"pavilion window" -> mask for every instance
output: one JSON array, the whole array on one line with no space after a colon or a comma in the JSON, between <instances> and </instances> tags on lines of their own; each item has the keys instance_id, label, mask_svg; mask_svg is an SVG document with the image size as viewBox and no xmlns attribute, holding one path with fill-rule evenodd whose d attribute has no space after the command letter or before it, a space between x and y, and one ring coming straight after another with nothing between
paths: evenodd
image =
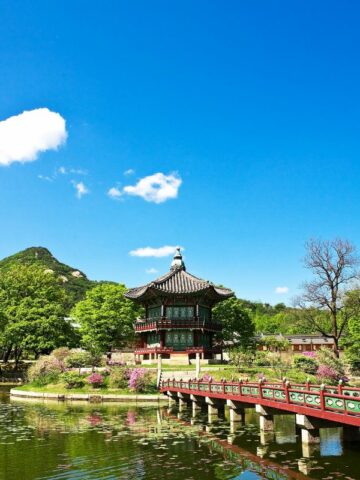
<instances>
[{"instance_id":1,"label":"pavilion window","mask_svg":"<svg viewBox=\"0 0 360 480\"><path fill-rule=\"evenodd\" d=\"M168 319L189 319L193 317L194 315L194 307L192 306L168 306L166 309L166 315Z\"/></svg>"},{"instance_id":2,"label":"pavilion window","mask_svg":"<svg viewBox=\"0 0 360 480\"><path fill-rule=\"evenodd\" d=\"M194 345L193 332L187 331L177 330L167 331L165 339L166 346L171 347L176 351L186 350L186 348Z\"/></svg>"},{"instance_id":3,"label":"pavilion window","mask_svg":"<svg viewBox=\"0 0 360 480\"><path fill-rule=\"evenodd\" d=\"M159 347L160 345L160 335L158 334L152 333L147 336L147 343L148 347Z\"/></svg>"},{"instance_id":4,"label":"pavilion window","mask_svg":"<svg viewBox=\"0 0 360 480\"><path fill-rule=\"evenodd\" d=\"M149 307L148 310L148 318L150 319L159 318L161 315L161 306L158 306L154 307Z\"/></svg>"},{"instance_id":5,"label":"pavilion window","mask_svg":"<svg viewBox=\"0 0 360 480\"><path fill-rule=\"evenodd\" d=\"M201 306L199 306L199 319L203 321L208 321L210 318L210 313L209 308Z\"/></svg>"}]
</instances>

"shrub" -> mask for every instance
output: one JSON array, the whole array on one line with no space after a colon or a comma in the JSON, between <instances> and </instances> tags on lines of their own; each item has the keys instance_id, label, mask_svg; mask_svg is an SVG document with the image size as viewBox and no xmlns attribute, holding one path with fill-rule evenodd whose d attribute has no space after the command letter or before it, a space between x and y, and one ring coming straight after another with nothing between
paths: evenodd
<instances>
[{"instance_id":1,"label":"shrub","mask_svg":"<svg viewBox=\"0 0 360 480\"><path fill-rule=\"evenodd\" d=\"M156 388L156 383L147 369L141 368L133 368L130 373L128 385L131 390L138 392L144 392L145 390L154 389Z\"/></svg>"},{"instance_id":2,"label":"shrub","mask_svg":"<svg viewBox=\"0 0 360 480\"><path fill-rule=\"evenodd\" d=\"M317 381L316 377L313 375L308 374L302 371L295 369L297 370L289 370L286 375L288 379L289 379L291 383L304 383L308 380L312 383L316 383Z\"/></svg>"},{"instance_id":3,"label":"shrub","mask_svg":"<svg viewBox=\"0 0 360 480\"><path fill-rule=\"evenodd\" d=\"M69 348L65 347L61 347L52 351L51 355L61 361L65 361L65 360L70 354L71 353Z\"/></svg>"},{"instance_id":4,"label":"shrub","mask_svg":"<svg viewBox=\"0 0 360 480\"><path fill-rule=\"evenodd\" d=\"M110 370L109 381L109 385L111 388L115 388L124 389L128 387L130 375L130 369L126 368L115 367Z\"/></svg>"},{"instance_id":5,"label":"shrub","mask_svg":"<svg viewBox=\"0 0 360 480\"><path fill-rule=\"evenodd\" d=\"M239 368L243 366L249 367L253 364L255 357L254 351L249 349L250 350L245 350L241 348L235 347L230 349L229 353L230 359L230 363L238 367Z\"/></svg>"},{"instance_id":6,"label":"shrub","mask_svg":"<svg viewBox=\"0 0 360 480\"><path fill-rule=\"evenodd\" d=\"M337 383L340 378L339 377L338 373L333 368L323 364L321 364L318 368L316 375L318 381L322 383L326 383L331 384L333 385Z\"/></svg>"},{"instance_id":7,"label":"shrub","mask_svg":"<svg viewBox=\"0 0 360 480\"><path fill-rule=\"evenodd\" d=\"M358 346L359 345L353 345L349 347L348 347L345 353L346 360L349 366L351 372L357 374L360 372L360 352Z\"/></svg>"},{"instance_id":8,"label":"shrub","mask_svg":"<svg viewBox=\"0 0 360 480\"><path fill-rule=\"evenodd\" d=\"M309 374L315 374L318 368L318 364L316 360L313 358L307 356L299 355L298 355L293 358L293 367L299 370Z\"/></svg>"},{"instance_id":9,"label":"shrub","mask_svg":"<svg viewBox=\"0 0 360 480\"><path fill-rule=\"evenodd\" d=\"M317 356L319 365L324 365L330 368L335 371L338 376L339 379L343 377L345 374L344 366L342 362L339 358L337 358L335 354L332 350L328 349L322 349L318 352Z\"/></svg>"},{"instance_id":10,"label":"shrub","mask_svg":"<svg viewBox=\"0 0 360 480\"><path fill-rule=\"evenodd\" d=\"M256 351L254 363L257 366L270 366L271 364L271 362L267 353L266 352L258 351L257 353Z\"/></svg>"},{"instance_id":11,"label":"shrub","mask_svg":"<svg viewBox=\"0 0 360 480\"><path fill-rule=\"evenodd\" d=\"M76 372L72 371L69 371L64 373L61 376L61 378L65 384L66 389L78 388L82 388L85 384L85 378Z\"/></svg>"},{"instance_id":12,"label":"shrub","mask_svg":"<svg viewBox=\"0 0 360 480\"><path fill-rule=\"evenodd\" d=\"M65 367L64 362L51 355L44 355L39 358L29 369L27 374L29 381L33 382L39 386L46 385L50 383L54 383L58 380L61 373L65 371Z\"/></svg>"},{"instance_id":13,"label":"shrub","mask_svg":"<svg viewBox=\"0 0 360 480\"><path fill-rule=\"evenodd\" d=\"M92 373L88 378L87 380L90 385L95 388L100 388L104 383L104 379L102 375L98 373Z\"/></svg>"},{"instance_id":14,"label":"shrub","mask_svg":"<svg viewBox=\"0 0 360 480\"><path fill-rule=\"evenodd\" d=\"M91 352L83 351L81 352L72 352L66 359L66 365L71 368L80 368L101 366L102 362L102 359L100 355L89 353Z\"/></svg>"}]
</instances>

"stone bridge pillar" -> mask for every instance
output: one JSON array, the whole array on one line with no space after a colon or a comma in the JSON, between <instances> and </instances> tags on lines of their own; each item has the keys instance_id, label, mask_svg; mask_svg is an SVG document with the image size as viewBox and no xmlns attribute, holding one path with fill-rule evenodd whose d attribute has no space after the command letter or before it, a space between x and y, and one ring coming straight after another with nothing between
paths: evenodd
<instances>
[{"instance_id":1,"label":"stone bridge pillar","mask_svg":"<svg viewBox=\"0 0 360 480\"><path fill-rule=\"evenodd\" d=\"M270 408L262 406L263 405L257 404L256 405L256 412L260 414L259 421L260 419L260 430L263 431L274 431L274 410Z\"/></svg>"},{"instance_id":2,"label":"stone bridge pillar","mask_svg":"<svg viewBox=\"0 0 360 480\"><path fill-rule=\"evenodd\" d=\"M177 392L177 394L179 401L179 412L185 411L183 410L186 409L190 399L189 395L179 392Z\"/></svg>"},{"instance_id":3,"label":"stone bridge pillar","mask_svg":"<svg viewBox=\"0 0 360 480\"><path fill-rule=\"evenodd\" d=\"M193 417L197 415L197 414L201 409L201 407L204 402L204 398L200 396L195 396L197 395L190 394L190 399L192 403L192 413Z\"/></svg>"},{"instance_id":4,"label":"stone bridge pillar","mask_svg":"<svg viewBox=\"0 0 360 480\"><path fill-rule=\"evenodd\" d=\"M226 400L226 404L229 408L230 423L241 422L241 423L245 423L245 404L240 402L236 402L231 400Z\"/></svg>"},{"instance_id":5,"label":"stone bridge pillar","mask_svg":"<svg viewBox=\"0 0 360 480\"><path fill-rule=\"evenodd\" d=\"M300 414L296 414L296 423L301 429L301 439L303 444L307 445L316 444L320 444L320 427L321 423L315 418Z\"/></svg>"},{"instance_id":6,"label":"stone bridge pillar","mask_svg":"<svg viewBox=\"0 0 360 480\"><path fill-rule=\"evenodd\" d=\"M205 402L208 406L208 419L209 423L212 423L214 416L224 415L225 405L225 400L210 398L212 397L205 397Z\"/></svg>"}]
</instances>

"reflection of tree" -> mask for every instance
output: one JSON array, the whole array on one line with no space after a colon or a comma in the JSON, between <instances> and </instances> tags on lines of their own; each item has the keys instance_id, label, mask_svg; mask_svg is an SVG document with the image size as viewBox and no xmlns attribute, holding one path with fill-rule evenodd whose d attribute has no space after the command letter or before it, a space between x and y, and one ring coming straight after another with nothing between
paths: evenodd
<instances>
[{"instance_id":1,"label":"reflection of tree","mask_svg":"<svg viewBox=\"0 0 360 480\"><path fill-rule=\"evenodd\" d=\"M6 464L11 465L12 471L7 471L7 478L22 479L21 472L26 472L26 478L32 479L60 475L66 470L67 478L76 477L79 472L109 472L116 478L161 478L175 480L182 480L188 476L202 480L229 478L229 471L239 474L239 464L243 471L247 469L256 470L260 464L259 458L243 450L239 453L238 447L230 448L227 442L201 433L202 425L194 426L187 423L181 423L176 419L166 414L166 409L158 409L153 407L88 405L52 404L26 403L28 404L13 406L11 425L16 426L11 433L14 445L0 445L0 455L7 453ZM16 434L25 430L30 439L24 456L19 455L19 441L15 445ZM280 470L275 469L271 478L278 479ZM46 453L43 459L39 452L39 444ZM226 458L226 468L220 468Z\"/></svg>"}]
</instances>

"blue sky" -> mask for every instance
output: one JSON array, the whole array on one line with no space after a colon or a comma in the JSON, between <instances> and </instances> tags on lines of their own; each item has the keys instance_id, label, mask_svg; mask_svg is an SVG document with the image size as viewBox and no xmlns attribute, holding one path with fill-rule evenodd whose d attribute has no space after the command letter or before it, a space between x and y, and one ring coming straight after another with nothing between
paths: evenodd
<instances>
[{"instance_id":1,"label":"blue sky","mask_svg":"<svg viewBox=\"0 0 360 480\"><path fill-rule=\"evenodd\" d=\"M121 281L133 287L158 275L145 270L167 271L171 257L139 257L128 253L144 247L183 246L189 272L233 288L240 297L272 302L289 301L307 274L301 263L307 238L347 238L360 247L359 76L359 32L360 8L358 2L311 1L173 1L65 1L60 2L0 0L0 148L1 222L0 257L30 246L47 246L58 259L85 271L90 278ZM277 287L288 288L287 293L276 293ZM18 117L26 110L31 114Z\"/></svg>"}]
</instances>

